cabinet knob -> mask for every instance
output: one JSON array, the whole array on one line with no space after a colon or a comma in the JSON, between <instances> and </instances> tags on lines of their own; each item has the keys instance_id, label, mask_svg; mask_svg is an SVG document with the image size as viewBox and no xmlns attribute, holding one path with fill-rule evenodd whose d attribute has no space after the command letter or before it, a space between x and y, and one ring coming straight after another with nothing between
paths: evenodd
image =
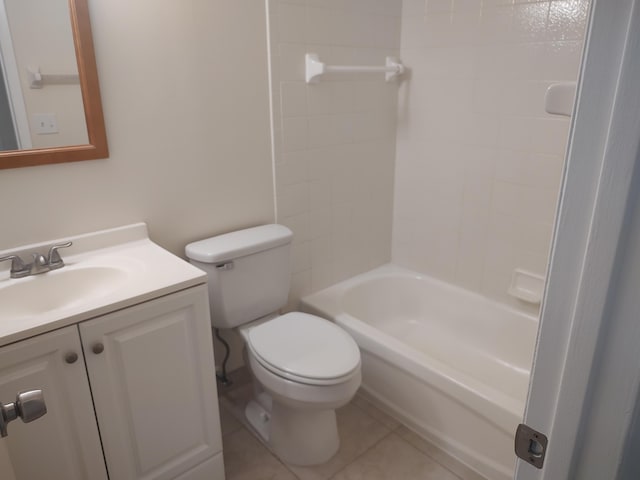
<instances>
[{"instance_id":1,"label":"cabinet knob","mask_svg":"<svg viewBox=\"0 0 640 480\"><path fill-rule=\"evenodd\" d=\"M65 359L66 363L71 364L75 363L78 359L78 354L74 352L70 352L66 354Z\"/></svg>"},{"instance_id":2,"label":"cabinet knob","mask_svg":"<svg viewBox=\"0 0 640 480\"><path fill-rule=\"evenodd\" d=\"M0 403L0 436L5 437L8 435L7 428L8 423L18 418L22 419L24 423L29 423L41 417L47 413L47 410L43 394L41 390L33 390L24 392L18 394L14 403L4 404Z\"/></svg>"},{"instance_id":3,"label":"cabinet knob","mask_svg":"<svg viewBox=\"0 0 640 480\"><path fill-rule=\"evenodd\" d=\"M101 354L104 350L104 345L101 343L97 343L92 346L92 350L94 354Z\"/></svg>"}]
</instances>

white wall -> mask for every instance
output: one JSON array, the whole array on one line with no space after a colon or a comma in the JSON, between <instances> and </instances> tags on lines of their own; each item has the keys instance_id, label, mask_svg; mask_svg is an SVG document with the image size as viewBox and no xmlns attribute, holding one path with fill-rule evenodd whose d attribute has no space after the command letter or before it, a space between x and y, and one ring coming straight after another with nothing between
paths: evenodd
<instances>
[{"instance_id":1,"label":"white wall","mask_svg":"<svg viewBox=\"0 0 640 480\"><path fill-rule=\"evenodd\" d=\"M67 0L4 0L25 106L28 115L33 149L58 146L85 144L88 142L80 85L64 85L46 86L41 89L30 89L27 68L40 67L42 74L71 75L78 72ZM35 120L32 115L40 113L52 113L56 115L58 133L45 135L37 134L34 128Z\"/></svg>"},{"instance_id":2,"label":"white wall","mask_svg":"<svg viewBox=\"0 0 640 480\"><path fill-rule=\"evenodd\" d=\"M180 256L186 243L207 236L274 220L270 142L265 2L253 0L89 0L110 154L110 159L6 170L0 170L0 249L140 221L148 222L152 239Z\"/></svg>"},{"instance_id":3,"label":"white wall","mask_svg":"<svg viewBox=\"0 0 640 480\"><path fill-rule=\"evenodd\" d=\"M311 86L304 83L304 57L307 52L317 53L322 61L335 64L384 64L386 55L397 55L399 46L401 0L362 1L354 2L317 0L269 0L269 10L275 141L275 161L278 221L292 228L294 233L292 286L289 308L294 308L300 296L390 261L397 84L386 84L382 74L362 76L333 76Z\"/></svg>"},{"instance_id":4,"label":"white wall","mask_svg":"<svg viewBox=\"0 0 640 480\"><path fill-rule=\"evenodd\" d=\"M544 92L551 82L577 79L589 0L556 0L539 2L424 0L403 0L401 58L411 69L411 78L401 86L398 126L393 241L393 261L516 306L528 308L506 294L513 269L518 267L539 274L545 274L546 264L569 125L569 120L544 113Z\"/></svg>"}]
</instances>

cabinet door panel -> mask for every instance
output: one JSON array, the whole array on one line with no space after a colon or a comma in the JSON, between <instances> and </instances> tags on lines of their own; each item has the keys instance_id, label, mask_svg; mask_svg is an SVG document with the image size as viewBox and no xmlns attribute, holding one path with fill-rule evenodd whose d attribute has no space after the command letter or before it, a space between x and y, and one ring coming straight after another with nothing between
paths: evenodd
<instances>
[{"instance_id":1,"label":"cabinet door panel","mask_svg":"<svg viewBox=\"0 0 640 480\"><path fill-rule=\"evenodd\" d=\"M221 443L206 287L201 286L171 295L80 324L80 328L100 431L111 479L173 479L221 451ZM105 349L99 353L93 353L95 344L102 344Z\"/></svg>"},{"instance_id":2,"label":"cabinet door panel","mask_svg":"<svg viewBox=\"0 0 640 480\"><path fill-rule=\"evenodd\" d=\"M221 451L215 456L192 469L176 478L175 480L224 480L225 477L223 459L223 455Z\"/></svg>"},{"instance_id":3,"label":"cabinet door panel","mask_svg":"<svg viewBox=\"0 0 640 480\"><path fill-rule=\"evenodd\" d=\"M39 389L43 391L47 412L43 417L25 425L19 418L8 425L8 436L0 440L3 460L11 463L11 468L0 470L0 478L6 471L11 478L11 469L16 480L85 479L107 479L106 471L93 409L77 326L72 326L0 348L0 402L6 403L15 401L16 394L28 390ZM79 356L73 364L66 363L64 359L67 354L72 352Z\"/></svg>"}]
</instances>

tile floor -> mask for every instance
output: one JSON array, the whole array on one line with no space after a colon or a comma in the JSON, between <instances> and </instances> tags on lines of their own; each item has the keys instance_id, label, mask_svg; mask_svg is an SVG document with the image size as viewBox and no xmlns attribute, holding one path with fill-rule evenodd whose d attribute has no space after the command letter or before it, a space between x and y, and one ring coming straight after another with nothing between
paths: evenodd
<instances>
[{"instance_id":1,"label":"tile floor","mask_svg":"<svg viewBox=\"0 0 640 480\"><path fill-rule=\"evenodd\" d=\"M220 406L226 476L227 480L424 480L483 480L480 476L421 438L373 405L360 394L349 404L337 411L338 426L342 445L337 453L327 464L311 467L301 467L284 464L266 448L249 429L242 414L245 405L251 395L252 387L246 382L228 389L221 388Z\"/></svg>"}]
</instances>

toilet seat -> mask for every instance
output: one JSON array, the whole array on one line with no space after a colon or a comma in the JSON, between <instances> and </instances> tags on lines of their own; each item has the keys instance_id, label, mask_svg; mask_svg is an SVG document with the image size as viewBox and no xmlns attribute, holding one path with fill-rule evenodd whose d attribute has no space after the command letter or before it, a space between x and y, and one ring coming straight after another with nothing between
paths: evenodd
<instances>
[{"instance_id":1,"label":"toilet seat","mask_svg":"<svg viewBox=\"0 0 640 480\"><path fill-rule=\"evenodd\" d=\"M247 344L250 352L262 366L273 374L295 382L314 385L332 385L345 382L358 373L360 368L360 353L356 343L349 334L331 322L316 316L298 312L291 312L268 321L250 329L247 335Z\"/></svg>"}]
</instances>

